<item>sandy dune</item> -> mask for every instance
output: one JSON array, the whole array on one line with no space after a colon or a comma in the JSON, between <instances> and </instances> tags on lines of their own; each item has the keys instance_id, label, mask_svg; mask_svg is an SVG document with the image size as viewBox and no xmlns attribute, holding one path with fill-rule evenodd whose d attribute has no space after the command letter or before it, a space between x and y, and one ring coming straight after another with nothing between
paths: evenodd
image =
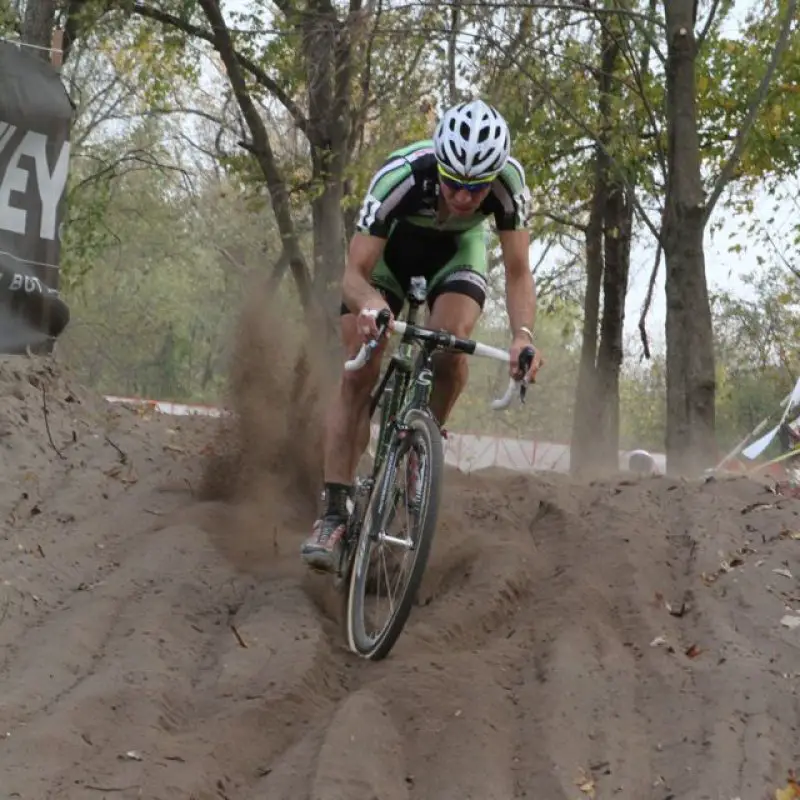
<instances>
[{"instance_id":1,"label":"sandy dune","mask_svg":"<svg viewBox=\"0 0 800 800\"><path fill-rule=\"evenodd\" d=\"M149 417L101 402L45 362L19 358L0 363L0 497L3 525L0 540L0 797L30 800L124 798L155 800L476 800L614 798L637 800L757 800L774 796L800 758L800 628L787 627L800 615L800 505L743 478L694 484L663 478L575 486L562 476L448 473L443 517L418 606L390 658L376 665L358 660L345 650L337 600L326 579L304 573L297 548L314 514L314 480L287 442L292 433L285 416L250 476L248 492L231 491L242 466L207 459L220 444L216 421Z\"/></svg>"}]
</instances>

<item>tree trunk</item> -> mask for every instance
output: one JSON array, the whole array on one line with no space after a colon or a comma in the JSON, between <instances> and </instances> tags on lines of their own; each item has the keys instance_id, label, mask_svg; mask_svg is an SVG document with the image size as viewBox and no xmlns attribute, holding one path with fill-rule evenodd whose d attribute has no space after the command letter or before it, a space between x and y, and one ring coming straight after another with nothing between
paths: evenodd
<instances>
[{"instance_id":1,"label":"tree trunk","mask_svg":"<svg viewBox=\"0 0 800 800\"><path fill-rule=\"evenodd\" d=\"M345 222L342 204L343 196L342 180L337 180L331 176L326 176L323 193L312 202L314 264L315 262L314 289L316 295L324 305L328 318L332 321L338 318L338 312L341 301L341 282L345 266L346 241Z\"/></svg>"},{"instance_id":2,"label":"tree trunk","mask_svg":"<svg viewBox=\"0 0 800 800\"><path fill-rule=\"evenodd\" d=\"M623 358L623 332L630 257L632 218L633 207L622 185L617 183L607 188L604 215L604 261L603 290L604 300L600 342L597 364L597 396L603 400L600 404L602 416L600 428L602 434L597 443L596 459L599 466L614 470L618 469L619 449L619 376Z\"/></svg>"},{"instance_id":3,"label":"tree trunk","mask_svg":"<svg viewBox=\"0 0 800 800\"><path fill-rule=\"evenodd\" d=\"M574 411L570 452L570 469L573 475L582 476L591 472L595 467L595 441L602 417L597 382L596 363L600 306L600 296L603 279L603 210L605 205L607 157L598 144L595 149L594 189L589 221L586 231L586 262L587 280L585 294L581 353Z\"/></svg>"},{"instance_id":4,"label":"tree trunk","mask_svg":"<svg viewBox=\"0 0 800 800\"><path fill-rule=\"evenodd\" d=\"M619 53L618 40L605 24L601 31L601 62L598 75L600 129L595 150L594 188L589 221L586 233L587 282L584 309L583 337L572 432L570 468L573 475L585 477L597 471L617 468L618 424L618 389L618 383L613 366L618 346L621 354L621 332L627 276L622 288L622 304L618 302L620 269L616 263L604 263L609 252L608 243L604 255L604 244L609 226L617 224L617 220L606 218L620 190L609 185L611 165L608 153L609 133L612 128L611 111L612 80ZM602 337L598 351L598 326L601 286L604 286ZM611 341L603 341L610 334Z\"/></svg>"},{"instance_id":5,"label":"tree trunk","mask_svg":"<svg viewBox=\"0 0 800 800\"><path fill-rule=\"evenodd\" d=\"M672 474L694 475L713 462L715 455L715 375L711 312L706 281L703 242L705 213L696 112L695 63L697 48L694 32L694 0L664 0L667 31L666 102L668 146L668 173L662 238L666 267L667 414L666 439L667 469Z\"/></svg>"},{"instance_id":6,"label":"tree trunk","mask_svg":"<svg viewBox=\"0 0 800 800\"><path fill-rule=\"evenodd\" d=\"M344 182L345 170L349 162L353 115L351 99L352 45L361 20L360 4L353 0L347 18L340 20L333 5L326 0L313 0L303 20L303 36L309 104L309 123L308 134L312 149L313 181L318 193L312 203L314 267L313 287L316 296L325 308L331 332L335 329L341 297L340 290L345 264L347 242L343 204L345 189Z\"/></svg>"},{"instance_id":7,"label":"tree trunk","mask_svg":"<svg viewBox=\"0 0 800 800\"><path fill-rule=\"evenodd\" d=\"M45 61L51 62L50 51L55 24L56 8L55 0L28 0L22 24L22 41L40 48L32 51L36 56Z\"/></svg>"}]
</instances>

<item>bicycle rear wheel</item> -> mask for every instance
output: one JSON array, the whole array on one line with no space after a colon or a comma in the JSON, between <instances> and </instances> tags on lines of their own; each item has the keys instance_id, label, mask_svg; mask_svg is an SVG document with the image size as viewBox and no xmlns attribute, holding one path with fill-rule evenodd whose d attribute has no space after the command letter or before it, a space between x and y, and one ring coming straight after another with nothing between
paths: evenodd
<instances>
[{"instance_id":1,"label":"bicycle rear wheel","mask_svg":"<svg viewBox=\"0 0 800 800\"><path fill-rule=\"evenodd\" d=\"M391 444L372 491L358 538L347 598L346 618L348 643L352 651L369 660L382 660L391 651L407 621L426 566L436 528L441 497L444 460L441 433L436 423L428 413L413 409L405 419L406 428ZM371 619L379 613L382 580L385 586L388 615L385 622L374 631L370 631ZM389 562L396 563L388 554L399 550L407 562L395 573L400 580L392 581L395 575L390 573ZM405 517L404 535L388 533L387 529L399 518L401 526ZM412 467L412 487L408 483L409 459L415 459L416 467ZM397 485L398 477L405 478L402 490ZM405 514L399 513L398 504L404 502Z\"/></svg>"}]
</instances>

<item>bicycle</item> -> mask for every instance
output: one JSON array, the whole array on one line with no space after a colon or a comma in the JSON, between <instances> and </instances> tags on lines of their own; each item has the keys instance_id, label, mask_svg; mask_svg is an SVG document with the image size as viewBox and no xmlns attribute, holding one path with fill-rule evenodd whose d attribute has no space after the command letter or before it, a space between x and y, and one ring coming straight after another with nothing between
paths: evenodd
<instances>
[{"instance_id":1,"label":"bicycle","mask_svg":"<svg viewBox=\"0 0 800 800\"><path fill-rule=\"evenodd\" d=\"M433 382L432 357L437 350L452 351L491 358L508 364L509 356L506 351L475 341L416 325L419 310L426 300L427 288L425 278L414 277L408 292L409 309L405 319L397 319L390 332L402 337L370 399L369 421L380 405L381 411L372 467L367 473L356 477L351 510L334 579L335 585L344 592L346 638L351 651L364 658L376 661L386 657L396 642L408 618L426 566L436 528L442 489L444 455L441 431L428 406ZM379 549L379 561L387 544L412 554L410 570L385 625L372 636L367 631L367 591L374 547ZM374 313L379 331L378 338L363 345L358 354L344 365L345 370L357 370L364 366L387 331L389 312L385 309ZM518 386L521 403L525 401L527 380L516 381L512 378L504 396L492 402L492 408L499 410L509 407ZM404 498L407 523L404 537L389 535L388 531L397 514L397 504ZM408 485L408 464L404 491L397 488L396 483L403 457L412 459L412 491ZM527 375L536 351L530 346L523 349L519 364L522 374ZM412 538L409 515L417 520L417 535Z\"/></svg>"}]
</instances>

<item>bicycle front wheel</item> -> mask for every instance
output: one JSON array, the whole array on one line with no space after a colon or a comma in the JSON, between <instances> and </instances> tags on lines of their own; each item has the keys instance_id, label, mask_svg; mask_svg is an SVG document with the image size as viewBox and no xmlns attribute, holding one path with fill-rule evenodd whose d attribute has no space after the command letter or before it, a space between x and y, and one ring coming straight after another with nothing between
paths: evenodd
<instances>
[{"instance_id":1,"label":"bicycle front wheel","mask_svg":"<svg viewBox=\"0 0 800 800\"><path fill-rule=\"evenodd\" d=\"M406 417L404 429L393 440L375 483L359 534L347 598L346 616L348 644L352 651L368 660L384 659L396 642L408 618L426 566L436 528L441 496L444 460L442 438L437 424L428 413L414 410ZM381 611L387 612L384 621L380 624Z\"/></svg>"}]
</instances>

